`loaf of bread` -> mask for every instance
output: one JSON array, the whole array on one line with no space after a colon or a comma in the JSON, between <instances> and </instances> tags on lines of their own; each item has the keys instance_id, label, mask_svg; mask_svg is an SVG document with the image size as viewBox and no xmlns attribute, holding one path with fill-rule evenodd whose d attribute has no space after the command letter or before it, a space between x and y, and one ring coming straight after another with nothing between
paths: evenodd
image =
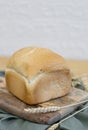
<instances>
[{"instance_id":1,"label":"loaf of bread","mask_svg":"<svg viewBox=\"0 0 88 130\"><path fill-rule=\"evenodd\" d=\"M69 93L71 86L71 76L69 68L67 66L63 57L55 53L50 50L45 48L35 47L26 47L16 52L10 57L6 70L5 75L6 81L6 85L9 91L17 97L24 102L28 104L37 104L53 99L63 96Z\"/></svg>"}]
</instances>

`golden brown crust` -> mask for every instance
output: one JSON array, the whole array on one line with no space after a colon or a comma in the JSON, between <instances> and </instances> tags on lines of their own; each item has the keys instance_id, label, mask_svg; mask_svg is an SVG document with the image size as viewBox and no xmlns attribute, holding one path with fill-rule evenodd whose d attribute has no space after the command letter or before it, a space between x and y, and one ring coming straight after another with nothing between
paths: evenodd
<instances>
[{"instance_id":1,"label":"golden brown crust","mask_svg":"<svg viewBox=\"0 0 88 130\"><path fill-rule=\"evenodd\" d=\"M16 70L17 71L22 74L29 79L35 76L39 73L44 72L58 70L63 68L66 67L65 61L63 57L59 55L58 55L50 50L45 48L31 47L26 47L28 48L24 48L18 51L9 59L8 68L12 68Z\"/></svg>"},{"instance_id":2,"label":"golden brown crust","mask_svg":"<svg viewBox=\"0 0 88 130\"><path fill-rule=\"evenodd\" d=\"M9 60L8 66L6 70L6 75L5 73L7 87L9 91L10 91L17 97L26 103L31 104L37 104L43 102L59 97L66 95L70 90L71 84L71 76L70 71L66 65L65 61L63 57L55 53L48 49L36 47L28 47L20 50L13 54Z\"/></svg>"},{"instance_id":3,"label":"golden brown crust","mask_svg":"<svg viewBox=\"0 0 88 130\"><path fill-rule=\"evenodd\" d=\"M44 102L52 99L66 95L70 90L71 84L71 76L69 72L69 70L63 70L57 71L46 73L42 73L38 75L33 79L28 81L26 78L17 72L11 69L7 69L6 72L6 81L8 90L10 90L10 92L11 92L17 97L26 103L31 104L36 104Z\"/></svg>"}]
</instances>

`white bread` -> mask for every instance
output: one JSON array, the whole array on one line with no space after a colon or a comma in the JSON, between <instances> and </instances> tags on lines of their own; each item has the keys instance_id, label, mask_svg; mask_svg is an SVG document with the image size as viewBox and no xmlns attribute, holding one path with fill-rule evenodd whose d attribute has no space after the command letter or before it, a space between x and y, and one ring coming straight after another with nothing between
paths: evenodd
<instances>
[{"instance_id":1,"label":"white bread","mask_svg":"<svg viewBox=\"0 0 88 130\"><path fill-rule=\"evenodd\" d=\"M50 50L45 48L35 47L27 47L15 52L10 58L7 67L5 75L6 81L6 85L9 91L24 102L28 104L37 104L56 98L66 95L68 93L69 93L71 86L71 76L70 71L66 65L65 61L63 57L55 53Z\"/></svg>"}]
</instances>

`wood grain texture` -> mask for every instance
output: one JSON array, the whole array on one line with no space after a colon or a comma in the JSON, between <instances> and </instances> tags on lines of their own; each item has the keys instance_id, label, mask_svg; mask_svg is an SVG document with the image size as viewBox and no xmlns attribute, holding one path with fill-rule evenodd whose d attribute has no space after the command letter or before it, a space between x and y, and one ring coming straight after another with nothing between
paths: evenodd
<instances>
[{"instance_id":1,"label":"wood grain texture","mask_svg":"<svg viewBox=\"0 0 88 130\"><path fill-rule=\"evenodd\" d=\"M19 116L19 117L30 121L39 123L44 124L52 124L61 119L65 116L74 111L79 105L72 106L67 108L61 109L57 111L53 112L43 113L31 113L28 111L25 111L25 109L28 110L30 107L31 109L34 108L42 107L57 106L61 107L77 103L78 102L82 101L88 98L88 93L83 91L76 88L73 88L71 89L69 94L63 97L52 100L38 105L31 106L24 103L13 95L6 89L4 80L1 77L0 84L0 109L2 109L14 115Z\"/></svg>"},{"instance_id":2,"label":"wood grain texture","mask_svg":"<svg viewBox=\"0 0 88 130\"><path fill-rule=\"evenodd\" d=\"M55 112L51 113L41 114L43 113L39 114L29 114L28 112L24 112L24 108L26 108L30 107L29 105L25 104L19 100L6 90L5 86L5 82L2 82L5 80L1 80L0 83L0 108L6 111L14 114L21 117L22 118L39 123L51 124L62 118L66 115L75 110L76 108L77 107L72 107ZM43 106L51 105L49 106L55 105L59 105L61 106L66 105L77 102L78 101L80 101L84 99L85 97L86 99L88 95L87 93L80 90L77 90L75 89L71 91L69 95L62 98L60 98L56 100L51 101L46 103L40 104L41 108ZM77 74L79 74L88 73L88 61L71 60L67 60L68 65L73 72ZM0 70L5 70L7 62L8 62L8 57L0 57ZM20 105L20 109L19 107Z\"/></svg>"}]
</instances>

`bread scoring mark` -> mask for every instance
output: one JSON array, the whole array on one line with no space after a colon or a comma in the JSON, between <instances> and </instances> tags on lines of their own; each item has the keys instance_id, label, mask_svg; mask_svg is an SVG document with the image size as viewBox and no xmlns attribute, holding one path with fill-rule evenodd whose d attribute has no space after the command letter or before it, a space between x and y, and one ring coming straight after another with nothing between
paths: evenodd
<instances>
[{"instance_id":1,"label":"bread scoring mark","mask_svg":"<svg viewBox=\"0 0 88 130\"><path fill-rule=\"evenodd\" d=\"M28 81L30 85L31 83L31 85L37 82L37 80L40 80L38 79L42 77L47 73L44 72L42 73L40 73L36 75Z\"/></svg>"},{"instance_id":2,"label":"bread scoring mark","mask_svg":"<svg viewBox=\"0 0 88 130\"><path fill-rule=\"evenodd\" d=\"M37 48L32 48L31 51L26 52L23 56L32 55L30 54L34 53Z\"/></svg>"},{"instance_id":3,"label":"bread scoring mark","mask_svg":"<svg viewBox=\"0 0 88 130\"><path fill-rule=\"evenodd\" d=\"M31 85L34 83L40 78L45 75L45 72L41 73L40 73L36 75L32 78L30 80L24 75L20 72L13 68L9 68L5 71L12 71L19 74L21 77L22 75L22 79L23 77L27 82L28 83Z\"/></svg>"}]
</instances>

